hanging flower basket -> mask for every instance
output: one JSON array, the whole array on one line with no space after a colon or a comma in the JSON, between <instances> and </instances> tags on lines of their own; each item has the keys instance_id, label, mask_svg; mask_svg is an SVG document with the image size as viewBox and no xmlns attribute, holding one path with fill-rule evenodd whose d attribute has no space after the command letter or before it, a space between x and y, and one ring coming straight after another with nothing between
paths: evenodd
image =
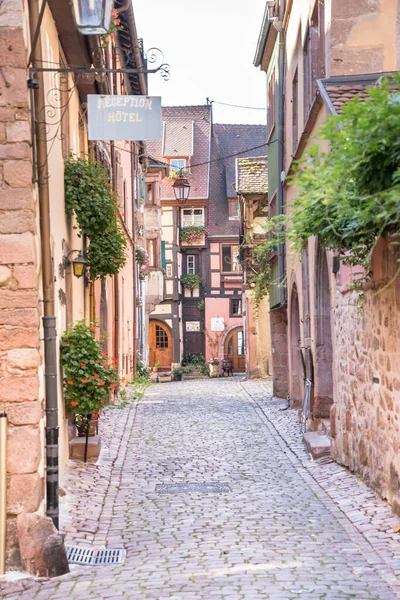
<instances>
[{"instance_id":1,"label":"hanging flower basket","mask_svg":"<svg viewBox=\"0 0 400 600\"><path fill-rule=\"evenodd\" d=\"M135 251L135 259L139 266L139 275L140 279L144 279L148 274L149 259L147 251L143 248L139 246L136 246Z\"/></svg>"}]
</instances>

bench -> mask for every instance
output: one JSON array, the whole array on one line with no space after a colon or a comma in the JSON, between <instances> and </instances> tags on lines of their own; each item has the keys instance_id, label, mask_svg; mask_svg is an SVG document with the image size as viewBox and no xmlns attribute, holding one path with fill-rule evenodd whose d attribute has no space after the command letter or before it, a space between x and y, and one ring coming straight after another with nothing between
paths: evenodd
<instances>
[{"instance_id":1,"label":"bench","mask_svg":"<svg viewBox=\"0 0 400 600\"><path fill-rule=\"evenodd\" d=\"M223 360L221 364L222 370L222 376L225 376L225 372L227 372L228 376L231 375L233 376L233 364L232 360Z\"/></svg>"}]
</instances>

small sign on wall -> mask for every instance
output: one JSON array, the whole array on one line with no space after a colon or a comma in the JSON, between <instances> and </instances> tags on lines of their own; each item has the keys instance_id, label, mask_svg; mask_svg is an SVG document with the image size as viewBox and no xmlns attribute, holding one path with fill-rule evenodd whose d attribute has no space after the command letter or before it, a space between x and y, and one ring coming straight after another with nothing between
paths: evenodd
<instances>
[{"instance_id":1,"label":"small sign on wall","mask_svg":"<svg viewBox=\"0 0 400 600\"><path fill-rule=\"evenodd\" d=\"M216 318L211 318L211 323L210 327L211 331L224 331L225 327L224 317L214 317Z\"/></svg>"},{"instance_id":2,"label":"small sign on wall","mask_svg":"<svg viewBox=\"0 0 400 600\"><path fill-rule=\"evenodd\" d=\"M200 322L198 321L187 321L186 324L186 331L189 332L199 332L200 330Z\"/></svg>"}]
</instances>

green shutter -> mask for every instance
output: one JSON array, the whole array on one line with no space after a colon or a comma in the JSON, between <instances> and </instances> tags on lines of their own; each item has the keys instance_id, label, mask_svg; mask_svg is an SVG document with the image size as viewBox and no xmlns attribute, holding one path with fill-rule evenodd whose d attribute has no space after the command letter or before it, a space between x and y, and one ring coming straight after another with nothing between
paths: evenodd
<instances>
[{"instance_id":1,"label":"green shutter","mask_svg":"<svg viewBox=\"0 0 400 600\"><path fill-rule=\"evenodd\" d=\"M166 267L166 263L165 246L165 241L161 241L161 261L162 267L165 271Z\"/></svg>"},{"instance_id":2,"label":"green shutter","mask_svg":"<svg viewBox=\"0 0 400 600\"><path fill-rule=\"evenodd\" d=\"M270 296L270 307L272 308L280 304L280 297L279 274L279 262L277 259L271 266L272 273L271 273Z\"/></svg>"}]
</instances>

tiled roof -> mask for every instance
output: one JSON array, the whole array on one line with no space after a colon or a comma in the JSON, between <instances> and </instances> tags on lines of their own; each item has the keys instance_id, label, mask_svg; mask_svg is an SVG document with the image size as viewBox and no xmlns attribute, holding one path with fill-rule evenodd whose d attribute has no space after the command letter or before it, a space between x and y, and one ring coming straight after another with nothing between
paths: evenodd
<instances>
[{"instance_id":1,"label":"tiled roof","mask_svg":"<svg viewBox=\"0 0 400 600\"><path fill-rule=\"evenodd\" d=\"M268 190L268 170L267 157L265 156L258 157L240 158L236 159L238 194L266 194Z\"/></svg>"},{"instance_id":2,"label":"tiled roof","mask_svg":"<svg viewBox=\"0 0 400 600\"><path fill-rule=\"evenodd\" d=\"M366 97L368 97L367 88L364 86L359 85L351 86L345 85L347 86L327 86L325 89L328 94L336 113L341 113L344 104L350 100L354 99L357 95L362 102Z\"/></svg>"},{"instance_id":3,"label":"tiled roof","mask_svg":"<svg viewBox=\"0 0 400 600\"><path fill-rule=\"evenodd\" d=\"M381 78L387 77L389 78L394 74L389 72L387 73L364 74L360 75L340 76L318 80L318 86L322 96L330 111L334 114L339 114L343 111L343 107L345 103L357 97L363 102L369 96L368 92L368 88L376 86Z\"/></svg>"},{"instance_id":4,"label":"tiled roof","mask_svg":"<svg viewBox=\"0 0 400 600\"><path fill-rule=\"evenodd\" d=\"M175 156L190 157L190 163L194 165L198 163L208 163L210 155L211 133L211 105L201 105L199 106L188 106L162 107L162 120L166 123L164 140L147 142L148 153L157 160L168 162L168 158ZM208 199L209 185L209 163L193 168L190 177L191 188L190 193L190 199ZM172 186L173 182L166 177L161 183L161 199L174 199L175 195ZM188 132L191 128L193 132L193 150L191 146L191 140ZM186 154L180 154L181 150L185 150Z\"/></svg>"},{"instance_id":5,"label":"tiled roof","mask_svg":"<svg viewBox=\"0 0 400 600\"><path fill-rule=\"evenodd\" d=\"M163 155L167 157L172 157L176 156L181 157L191 157L193 154L193 149L194 139L193 141L194 124L193 120L189 118L179 118L175 119L169 119L163 123Z\"/></svg>"},{"instance_id":6,"label":"tiled roof","mask_svg":"<svg viewBox=\"0 0 400 600\"><path fill-rule=\"evenodd\" d=\"M210 188L210 199L208 215L208 226L210 230L210 235L232 235L237 236L239 232L239 221L229 220L229 205L228 198L236 198L237 194L234 187L236 179L236 155L228 158L211 163ZM266 151L266 127L262 125L228 124L214 124L211 157L212 161L244 151L257 146L264 146L240 155L241 157L258 156Z\"/></svg>"}]
</instances>

